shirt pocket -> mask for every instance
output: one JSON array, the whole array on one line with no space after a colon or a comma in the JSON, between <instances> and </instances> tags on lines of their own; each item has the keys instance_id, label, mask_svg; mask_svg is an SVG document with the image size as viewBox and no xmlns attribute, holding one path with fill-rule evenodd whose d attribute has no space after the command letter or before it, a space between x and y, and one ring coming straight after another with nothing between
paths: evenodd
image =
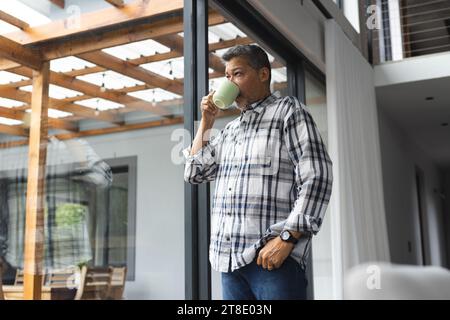
<instances>
[{"instance_id":1,"label":"shirt pocket","mask_svg":"<svg viewBox=\"0 0 450 320\"><path fill-rule=\"evenodd\" d=\"M252 172L262 175L273 175L277 173L279 169L279 133L277 129L261 129L254 132L253 136L250 140L251 145L250 145L248 157L248 163Z\"/></svg>"},{"instance_id":2,"label":"shirt pocket","mask_svg":"<svg viewBox=\"0 0 450 320\"><path fill-rule=\"evenodd\" d=\"M250 217L246 217L244 220L244 233L247 238L251 240L252 239L259 239L261 236L260 221L261 220L256 218Z\"/></svg>"}]
</instances>

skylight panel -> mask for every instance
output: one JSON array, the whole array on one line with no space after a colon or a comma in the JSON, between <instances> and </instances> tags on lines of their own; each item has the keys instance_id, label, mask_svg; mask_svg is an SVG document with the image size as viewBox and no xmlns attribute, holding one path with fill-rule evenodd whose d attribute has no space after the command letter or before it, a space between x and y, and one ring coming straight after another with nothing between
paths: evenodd
<instances>
[{"instance_id":1,"label":"skylight panel","mask_svg":"<svg viewBox=\"0 0 450 320\"><path fill-rule=\"evenodd\" d=\"M154 88L156 89L150 89L133 92L129 93L129 95L149 102L156 103L163 101L178 99L182 98L181 96L170 92L159 88Z\"/></svg>"},{"instance_id":2,"label":"skylight panel","mask_svg":"<svg viewBox=\"0 0 450 320\"><path fill-rule=\"evenodd\" d=\"M9 125L19 125L23 123L23 122L18 120L12 119L1 117L0 118L0 124Z\"/></svg>"},{"instance_id":3,"label":"skylight panel","mask_svg":"<svg viewBox=\"0 0 450 320\"><path fill-rule=\"evenodd\" d=\"M19 107L24 105L23 103L18 101L5 98L1 97L0 98L0 106L9 108L14 107Z\"/></svg>"},{"instance_id":4,"label":"skylight panel","mask_svg":"<svg viewBox=\"0 0 450 320\"><path fill-rule=\"evenodd\" d=\"M6 1L0 1L0 10L5 12L29 24L31 27L44 24L51 22L51 19L18 0L10 0ZM2 33L3 31L1 28L0 30ZM15 28L17 30L21 29Z\"/></svg>"},{"instance_id":5,"label":"skylight panel","mask_svg":"<svg viewBox=\"0 0 450 320\"><path fill-rule=\"evenodd\" d=\"M220 41L220 36L219 36L212 31L210 29L208 32L208 41L211 45L211 43L215 43Z\"/></svg>"},{"instance_id":6,"label":"skylight panel","mask_svg":"<svg viewBox=\"0 0 450 320\"><path fill-rule=\"evenodd\" d=\"M19 75L10 72L4 71L0 71L0 84L7 84L11 82L16 82L24 80L28 80L29 78Z\"/></svg>"},{"instance_id":7,"label":"skylight panel","mask_svg":"<svg viewBox=\"0 0 450 320\"><path fill-rule=\"evenodd\" d=\"M96 65L89 62L79 58L71 56L67 57L53 60L50 61L50 69L55 72L68 72L74 70L78 70L83 69L86 67L93 67Z\"/></svg>"},{"instance_id":8,"label":"skylight panel","mask_svg":"<svg viewBox=\"0 0 450 320\"><path fill-rule=\"evenodd\" d=\"M102 51L108 54L118 58L122 60L133 59L137 59L140 55L141 54L136 51L131 49L123 45L124 46L120 46L104 49L102 49Z\"/></svg>"},{"instance_id":9,"label":"skylight panel","mask_svg":"<svg viewBox=\"0 0 450 320\"><path fill-rule=\"evenodd\" d=\"M48 111L48 116L52 118L65 118L63 117L73 116L73 114L71 113L58 110L49 108Z\"/></svg>"},{"instance_id":10,"label":"skylight panel","mask_svg":"<svg viewBox=\"0 0 450 320\"><path fill-rule=\"evenodd\" d=\"M107 71L90 74L79 76L76 78L99 86L105 85L103 86L107 89L121 89L125 87L129 87L137 85L141 85L145 83L144 82L125 76L113 71Z\"/></svg>"},{"instance_id":11,"label":"skylight panel","mask_svg":"<svg viewBox=\"0 0 450 320\"><path fill-rule=\"evenodd\" d=\"M166 53L171 51L169 47L163 45L156 41L151 39L150 39L145 40L131 43L126 45L130 50L133 50L139 54L139 56L141 55L145 56L149 56L153 55L157 53Z\"/></svg>"},{"instance_id":12,"label":"skylight panel","mask_svg":"<svg viewBox=\"0 0 450 320\"><path fill-rule=\"evenodd\" d=\"M209 27L209 32L211 32L222 39L223 40L228 40L235 39L237 36L244 37L248 36L231 23L227 23Z\"/></svg>"},{"instance_id":13,"label":"skylight panel","mask_svg":"<svg viewBox=\"0 0 450 320\"><path fill-rule=\"evenodd\" d=\"M71 113L58 110L49 108L48 111L48 117L53 118L62 118L74 115ZM31 109L27 109L26 111L27 113L31 113Z\"/></svg>"},{"instance_id":14,"label":"skylight panel","mask_svg":"<svg viewBox=\"0 0 450 320\"><path fill-rule=\"evenodd\" d=\"M176 58L162 61L154 62L141 65L142 69L143 68L170 79L180 78L184 78L184 57L179 57L181 58Z\"/></svg>"},{"instance_id":15,"label":"skylight panel","mask_svg":"<svg viewBox=\"0 0 450 320\"><path fill-rule=\"evenodd\" d=\"M65 88L56 85L50 84L49 87L49 95L51 98L58 99L63 99L76 96L81 94L83 93L79 92ZM32 86L30 85L26 86L20 87L20 89L25 91L30 92L32 91Z\"/></svg>"},{"instance_id":16,"label":"skylight panel","mask_svg":"<svg viewBox=\"0 0 450 320\"><path fill-rule=\"evenodd\" d=\"M84 106L97 110L101 111L115 109L122 108L125 106L124 105L100 98L94 98L90 99L79 101L77 103Z\"/></svg>"},{"instance_id":17,"label":"skylight panel","mask_svg":"<svg viewBox=\"0 0 450 320\"><path fill-rule=\"evenodd\" d=\"M21 30L20 29L10 24L3 21L0 21L0 34L4 34L11 33L17 31Z\"/></svg>"},{"instance_id":18,"label":"skylight panel","mask_svg":"<svg viewBox=\"0 0 450 320\"><path fill-rule=\"evenodd\" d=\"M155 41L150 39L151 40L145 40L118 46L105 49L101 50L120 59L125 60L130 59L134 59L138 58L142 56L147 56L154 55L156 52L161 53L165 53L170 51L171 49Z\"/></svg>"}]
</instances>

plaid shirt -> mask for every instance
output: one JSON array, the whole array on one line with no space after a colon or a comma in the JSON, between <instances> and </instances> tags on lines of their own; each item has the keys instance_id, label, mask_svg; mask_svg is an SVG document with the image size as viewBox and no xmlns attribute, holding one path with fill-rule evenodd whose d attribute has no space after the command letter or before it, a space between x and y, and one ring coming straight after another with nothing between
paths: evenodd
<instances>
[{"instance_id":1,"label":"plaid shirt","mask_svg":"<svg viewBox=\"0 0 450 320\"><path fill-rule=\"evenodd\" d=\"M284 230L301 232L302 236L290 254L305 270L312 236L319 231L330 198L332 185L332 164L318 130L310 114L296 98L288 96L283 98L278 92L250 105L241 113L240 117L230 122L216 137L212 137L208 143L194 155L189 155L191 146L183 151L186 158L184 180L192 184L216 180L211 219L210 263L215 270L222 272L234 271L250 263L254 260L259 249Z\"/></svg>"}]
</instances>

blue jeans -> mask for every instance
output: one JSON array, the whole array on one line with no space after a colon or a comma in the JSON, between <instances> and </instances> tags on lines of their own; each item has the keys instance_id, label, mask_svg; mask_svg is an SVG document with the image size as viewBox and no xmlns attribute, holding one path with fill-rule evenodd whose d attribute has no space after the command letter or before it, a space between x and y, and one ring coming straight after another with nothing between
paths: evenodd
<instances>
[{"instance_id":1,"label":"blue jeans","mask_svg":"<svg viewBox=\"0 0 450 320\"><path fill-rule=\"evenodd\" d=\"M306 295L307 279L304 271L296 261L289 256L279 268L269 271L261 266L258 266L255 259L252 263L232 272L226 272L222 273L222 291L224 300L306 300Z\"/></svg>"}]
</instances>

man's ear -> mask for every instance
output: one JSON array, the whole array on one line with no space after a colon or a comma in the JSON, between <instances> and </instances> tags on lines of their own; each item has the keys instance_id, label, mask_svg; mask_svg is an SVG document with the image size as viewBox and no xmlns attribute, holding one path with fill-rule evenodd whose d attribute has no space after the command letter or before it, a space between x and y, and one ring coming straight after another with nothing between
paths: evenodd
<instances>
[{"instance_id":1,"label":"man's ear","mask_svg":"<svg viewBox=\"0 0 450 320\"><path fill-rule=\"evenodd\" d=\"M264 67L259 70L259 77L261 82L265 82L269 80L270 74L270 70L266 67Z\"/></svg>"}]
</instances>

